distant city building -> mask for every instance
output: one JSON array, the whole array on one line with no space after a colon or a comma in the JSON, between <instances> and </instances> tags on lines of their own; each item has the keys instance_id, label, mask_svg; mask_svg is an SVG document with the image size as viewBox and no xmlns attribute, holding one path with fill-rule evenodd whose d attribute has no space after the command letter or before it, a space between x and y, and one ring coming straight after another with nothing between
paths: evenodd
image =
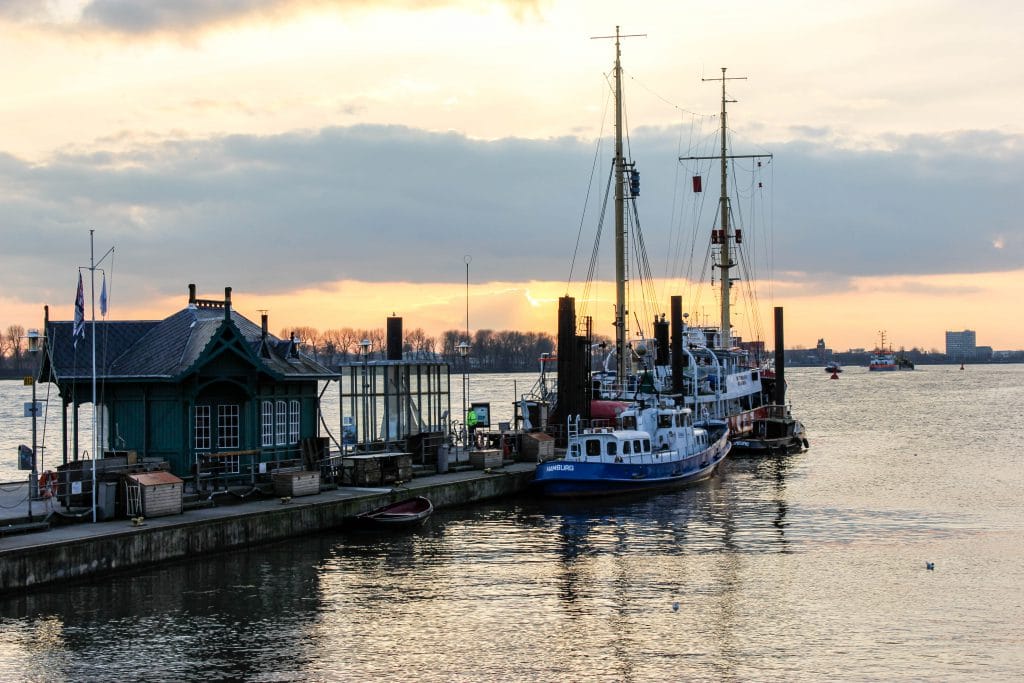
<instances>
[{"instance_id":1,"label":"distant city building","mask_svg":"<svg viewBox=\"0 0 1024 683\"><path fill-rule=\"evenodd\" d=\"M946 331L946 355L954 359L972 358L977 354L976 337L976 333L972 330L965 330L963 331Z\"/></svg>"},{"instance_id":2,"label":"distant city building","mask_svg":"<svg viewBox=\"0 0 1024 683\"><path fill-rule=\"evenodd\" d=\"M829 361L833 355L833 349L827 348L823 338L819 338L817 342L816 349L818 359L823 362Z\"/></svg>"}]
</instances>

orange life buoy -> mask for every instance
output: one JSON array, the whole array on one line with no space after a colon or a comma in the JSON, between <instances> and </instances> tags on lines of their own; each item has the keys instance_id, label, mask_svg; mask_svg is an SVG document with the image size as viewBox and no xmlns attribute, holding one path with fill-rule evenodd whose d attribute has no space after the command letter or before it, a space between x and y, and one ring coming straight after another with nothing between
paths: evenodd
<instances>
[{"instance_id":1,"label":"orange life buoy","mask_svg":"<svg viewBox=\"0 0 1024 683\"><path fill-rule=\"evenodd\" d=\"M57 473L49 470L46 470L39 475L39 487L40 497L46 499L53 497L57 485L58 477Z\"/></svg>"}]
</instances>

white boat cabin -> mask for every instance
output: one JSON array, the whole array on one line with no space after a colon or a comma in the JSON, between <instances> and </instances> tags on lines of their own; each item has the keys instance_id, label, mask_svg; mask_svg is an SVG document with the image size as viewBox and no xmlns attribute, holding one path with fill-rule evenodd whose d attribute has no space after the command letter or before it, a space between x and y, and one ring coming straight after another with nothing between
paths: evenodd
<instances>
[{"instance_id":1,"label":"white boat cabin","mask_svg":"<svg viewBox=\"0 0 1024 683\"><path fill-rule=\"evenodd\" d=\"M570 438L566 455L568 459L610 463L649 462L675 458L706 449L710 445L707 430L693 427L691 410L687 408L647 408L639 410L631 408L620 415L617 428L603 427L586 429Z\"/></svg>"}]
</instances>

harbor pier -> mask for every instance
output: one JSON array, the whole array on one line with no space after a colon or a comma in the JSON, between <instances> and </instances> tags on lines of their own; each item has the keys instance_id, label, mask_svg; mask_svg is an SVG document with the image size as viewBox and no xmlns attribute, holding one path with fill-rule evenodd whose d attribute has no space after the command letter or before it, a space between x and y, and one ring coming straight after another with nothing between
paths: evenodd
<instances>
[{"instance_id":1,"label":"harbor pier","mask_svg":"<svg viewBox=\"0 0 1024 683\"><path fill-rule=\"evenodd\" d=\"M429 497L436 508L450 507L524 492L533 474L536 464L520 462L489 470L456 471L419 477L394 487L342 487L299 498L272 498L187 510L183 514L147 519L139 525L128 519L50 527L47 531L8 535L3 530L12 526L12 520L0 520L0 594L8 594L69 581L98 579L108 574L169 562L339 529L345 519L382 505L416 495Z\"/></svg>"}]
</instances>

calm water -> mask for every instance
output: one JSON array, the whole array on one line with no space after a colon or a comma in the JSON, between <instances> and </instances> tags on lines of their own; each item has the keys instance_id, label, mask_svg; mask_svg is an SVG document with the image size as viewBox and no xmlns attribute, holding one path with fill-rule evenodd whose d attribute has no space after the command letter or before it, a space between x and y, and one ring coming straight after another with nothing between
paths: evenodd
<instances>
[{"instance_id":1,"label":"calm water","mask_svg":"<svg viewBox=\"0 0 1024 683\"><path fill-rule=\"evenodd\" d=\"M719 476L694 488L656 496L579 504L557 504L523 498L439 511L420 534L378 540L327 534L0 601L0 680L436 680L653 681L668 680L1019 680L1024 674L1024 462L1021 455L1024 366L949 366L880 375L851 367L835 382L821 369L789 371L790 396L810 433L811 451L782 460L728 460ZM492 412L511 402L513 378L525 390L528 375L495 379ZM487 379L471 379L471 399L485 398ZM25 388L11 382L0 390L20 402Z\"/></svg>"}]
</instances>

